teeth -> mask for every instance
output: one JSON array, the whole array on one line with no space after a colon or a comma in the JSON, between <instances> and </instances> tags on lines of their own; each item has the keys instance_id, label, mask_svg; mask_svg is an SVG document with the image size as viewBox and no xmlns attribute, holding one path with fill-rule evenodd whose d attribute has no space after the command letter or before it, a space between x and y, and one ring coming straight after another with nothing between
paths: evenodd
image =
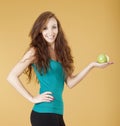
<instances>
[{"instance_id":1,"label":"teeth","mask_svg":"<svg viewBox=\"0 0 120 126\"><path fill-rule=\"evenodd\" d=\"M53 39L55 37L48 37L49 39Z\"/></svg>"}]
</instances>

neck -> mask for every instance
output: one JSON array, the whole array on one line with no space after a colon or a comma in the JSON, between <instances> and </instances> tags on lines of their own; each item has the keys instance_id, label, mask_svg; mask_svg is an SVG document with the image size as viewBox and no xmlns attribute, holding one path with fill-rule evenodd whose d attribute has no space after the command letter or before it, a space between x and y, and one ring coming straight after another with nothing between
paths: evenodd
<instances>
[{"instance_id":1,"label":"neck","mask_svg":"<svg viewBox=\"0 0 120 126\"><path fill-rule=\"evenodd\" d=\"M51 45L48 45L49 50L54 50L54 44L49 44Z\"/></svg>"},{"instance_id":2,"label":"neck","mask_svg":"<svg viewBox=\"0 0 120 126\"><path fill-rule=\"evenodd\" d=\"M54 45L49 45L48 47L51 59L56 60L57 60L55 50Z\"/></svg>"}]
</instances>

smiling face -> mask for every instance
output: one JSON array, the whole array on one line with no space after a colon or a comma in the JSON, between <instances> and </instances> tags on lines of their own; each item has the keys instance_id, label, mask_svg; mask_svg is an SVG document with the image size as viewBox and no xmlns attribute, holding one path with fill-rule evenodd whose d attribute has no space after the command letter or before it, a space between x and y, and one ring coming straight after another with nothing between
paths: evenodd
<instances>
[{"instance_id":1,"label":"smiling face","mask_svg":"<svg viewBox=\"0 0 120 126\"><path fill-rule=\"evenodd\" d=\"M57 22L55 18L50 18L45 26L42 31L43 38L47 41L49 45L53 44L54 43L58 33L58 27Z\"/></svg>"}]
</instances>

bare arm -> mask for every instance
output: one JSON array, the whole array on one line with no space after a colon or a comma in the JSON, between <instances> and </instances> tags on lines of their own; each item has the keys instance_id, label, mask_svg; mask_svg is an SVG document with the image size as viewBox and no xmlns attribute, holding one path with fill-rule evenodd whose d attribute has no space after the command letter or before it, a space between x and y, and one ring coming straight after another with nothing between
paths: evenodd
<instances>
[{"instance_id":1,"label":"bare arm","mask_svg":"<svg viewBox=\"0 0 120 126\"><path fill-rule=\"evenodd\" d=\"M91 63L80 72L76 75L72 75L72 76L67 78L66 83L69 88L71 88L75 86L77 84L84 78L85 78L88 73L94 68L96 67L100 68L104 68L110 65L110 64L114 64L111 62L101 64L94 62Z\"/></svg>"},{"instance_id":2,"label":"bare arm","mask_svg":"<svg viewBox=\"0 0 120 126\"><path fill-rule=\"evenodd\" d=\"M34 55L35 51L33 48L29 50L23 57L15 66L11 71L8 76L7 79L10 84L23 96L28 100L31 102L36 103L43 102L47 102L52 101L50 100L54 98L50 95L52 93L50 92L46 92L42 94L35 97L34 97L30 94L31 93L27 91L23 85L19 78L20 76L24 71L35 59Z\"/></svg>"}]
</instances>

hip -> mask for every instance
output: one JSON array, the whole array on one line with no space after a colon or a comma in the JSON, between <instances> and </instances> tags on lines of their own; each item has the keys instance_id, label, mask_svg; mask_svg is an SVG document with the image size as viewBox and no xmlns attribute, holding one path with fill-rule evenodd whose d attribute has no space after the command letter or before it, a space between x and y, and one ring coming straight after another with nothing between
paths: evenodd
<instances>
[{"instance_id":1,"label":"hip","mask_svg":"<svg viewBox=\"0 0 120 126\"><path fill-rule=\"evenodd\" d=\"M64 119L63 120L63 115L54 113L41 113L33 111L31 113L31 118L30 116L32 126L65 126Z\"/></svg>"}]
</instances>

